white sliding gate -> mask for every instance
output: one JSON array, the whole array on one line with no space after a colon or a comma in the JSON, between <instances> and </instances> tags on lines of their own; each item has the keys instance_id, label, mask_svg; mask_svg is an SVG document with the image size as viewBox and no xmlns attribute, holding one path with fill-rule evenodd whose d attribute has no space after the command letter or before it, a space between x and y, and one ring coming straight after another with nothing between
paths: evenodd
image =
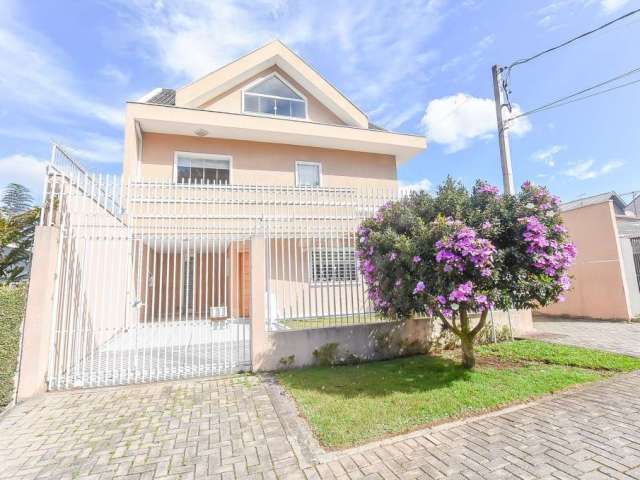
<instances>
[{"instance_id":1,"label":"white sliding gate","mask_svg":"<svg viewBox=\"0 0 640 480\"><path fill-rule=\"evenodd\" d=\"M116 177L93 177L84 173L69 175L50 169L41 224L60 227L60 231L53 315L53 325L48 372L49 390L137 383L232 373L250 368L250 323L247 317L248 306L240 294L247 286L248 279L240 267L248 254L249 237L246 233L223 231L212 221L206 229L199 223L180 221L148 208L142 191L126 191ZM138 195L143 204L137 206L132 194Z\"/></svg>"}]
</instances>

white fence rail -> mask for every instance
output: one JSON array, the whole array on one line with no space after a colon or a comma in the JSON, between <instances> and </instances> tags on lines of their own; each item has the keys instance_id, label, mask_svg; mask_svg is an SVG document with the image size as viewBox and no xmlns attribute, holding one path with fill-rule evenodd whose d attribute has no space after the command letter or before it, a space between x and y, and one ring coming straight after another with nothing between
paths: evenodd
<instances>
[{"instance_id":1,"label":"white fence rail","mask_svg":"<svg viewBox=\"0 0 640 480\"><path fill-rule=\"evenodd\" d=\"M362 219L372 215L383 204L398 197L395 191L368 191L348 189L278 186L183 184L149 181L123 183L119 177L90 175L64 154L48 168L41 225L61 227L54 312L54 330L49 369L49 386L53 389L143 382L238 371L250 366L250 307L251 237L265 238L267 291L252 294L265 294L267 329L276 330L337 326L382 320L373 311L355 258L356 230Z\"/></svg>"}]
</instances>

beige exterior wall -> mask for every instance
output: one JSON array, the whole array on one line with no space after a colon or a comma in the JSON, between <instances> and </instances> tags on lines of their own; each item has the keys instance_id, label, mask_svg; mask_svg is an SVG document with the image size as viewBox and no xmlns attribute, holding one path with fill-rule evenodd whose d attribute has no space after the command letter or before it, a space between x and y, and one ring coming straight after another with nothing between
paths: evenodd
<instances>
[{"instance_id":1,"label":"beige exterior wall","mask_svg":"<svg viewBox=\"0 0 640 480\"><path fill-rule=\"evenodd\" d=\"M255 75L241 83L237 86L198 107L209 110L237 113L243 113L242 108L242 90L247 86L258 80L271 74L276 72L280 76L306 98L307 102L307 120L315 122L336 125L345 125L345 123L332 112L322 104L306 90L280 69L274 66Z\"/></svg>"},{"instance_id":2,"label":"beige exterior wall","mask_svg":"<svg viewBox=\"0 0 640 480\"><path fill-rule=\"evenodd\" d=\"M143 148L141 170L141 178L169 181L173 179L175 152L179 151L199 153L230 155L232 159L231 184L295 185L295 167L296 161L316 162L322 164L322 187L380 188L389 189L397 188L395 160L393 156L377 154L279 144L205 138L149 133L144 133L143 138Z\"/></svg>"},{"instance_id":3,"label":"beige exterior wall","mask_svg":"<svg viewBox=\"0 0 640 480\"><path fill-rule=\"evenodd\" d=\"M25 318L23 327L17 390L16 395L17 401L21 401L46 391L46 379L52 330L52 313L57 258L56 254L60 238L60 230L56 227L39 227L35 229L32 264Z\"/></svg>"},{"instance_id":4,"label":"beige exterior wall","mask_svg":"<svg viewBox=\"0 0 640 480\"><path fill-rule=\"evenodd\" d=\"M539 310L541 314L602 319L627 319L631 318L626 280L621 261L621 252L614 212L611 201L578 208L564 212L561 215L571 238L576 244L578 253L574 264L570 272L572 276L572 289L567 293L565 302L552 305Z\"/></svg>"}]
</instances>

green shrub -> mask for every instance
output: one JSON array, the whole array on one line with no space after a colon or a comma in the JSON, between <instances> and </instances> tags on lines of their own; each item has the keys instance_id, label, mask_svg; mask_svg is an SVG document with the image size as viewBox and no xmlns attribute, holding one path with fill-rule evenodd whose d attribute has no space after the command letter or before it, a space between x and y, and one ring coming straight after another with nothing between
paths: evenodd
<instances>
[{"instance_id":1,"label":"green shrub","mask_svg":"<svg viewBox=\"0 0 640 480\"><path fill-rule=\"evenodd\" d=\"M14 387L14 377L16 372L20 335L20 328L24 313L26 297L26 284L22 284L15 286L0 286L0 409L11 403Z\"/></svg>"}]
</instances>

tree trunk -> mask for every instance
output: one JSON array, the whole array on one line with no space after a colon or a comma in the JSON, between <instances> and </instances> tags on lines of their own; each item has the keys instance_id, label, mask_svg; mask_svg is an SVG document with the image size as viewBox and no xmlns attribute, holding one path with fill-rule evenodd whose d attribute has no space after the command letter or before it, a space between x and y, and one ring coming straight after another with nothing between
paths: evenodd
<instances>
[{"instance_id":1,"label":"tree trunk","mask_svg":"<svg viewBox=\"0 0 640 480\"><path fill-rule=\"evenodd\" d=\"M474 368L475 364L474 341L474 337L469 334L464 334L459 338L461 339L462 353L462 364L464 368L470 369Z\"/></svg>"}]
</instances>

